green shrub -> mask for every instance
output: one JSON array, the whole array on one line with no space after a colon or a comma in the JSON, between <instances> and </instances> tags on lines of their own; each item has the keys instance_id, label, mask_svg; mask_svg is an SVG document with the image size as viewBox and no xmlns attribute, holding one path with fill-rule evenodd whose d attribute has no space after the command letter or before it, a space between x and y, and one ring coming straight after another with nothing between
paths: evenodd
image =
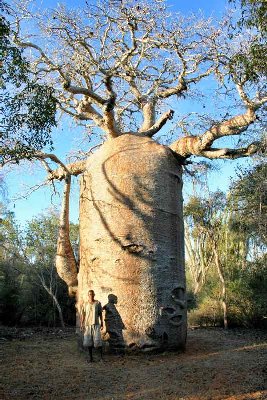
<instances>
[{"instance_id":1,"label":"green shrub","mask_svg":"<svg viewBox=\"0 0 267 400\"><path fill-rule=\"evenodd\" d=\"M198 326L202 327L207 326L223 326L223 317L221 307L219 301L209 298L205 298L203 302L199 304L198 308L191 310L188 314L188 323L190 327L194 326Z\"/></svg>"}]
</instances>

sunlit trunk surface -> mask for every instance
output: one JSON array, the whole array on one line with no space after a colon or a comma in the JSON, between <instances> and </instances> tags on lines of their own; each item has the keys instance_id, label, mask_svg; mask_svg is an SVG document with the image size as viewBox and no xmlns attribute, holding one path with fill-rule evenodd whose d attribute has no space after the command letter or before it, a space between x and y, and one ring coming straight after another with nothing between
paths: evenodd
<instances>
[{"instance_id":1,"label":"sunlit trunk surface","mask_svg":"<svg viewBox=\"0 0 267 400\"><path fill-rule=\"evenodd\" d=\"M93 155L88 160L86 171L81 178L80 215L80 268L78 278L78 302L86 299L88 290L92 288L103 307L108 301L109 293L117 296L116 308L125 326L122 337L125 345L140 347L144 349L161 347L176 348L183 348L186 340L186 314L182 198L182 170L170 149L149 138L127 134L108 141Z\"/></svg>"}]
</instances>

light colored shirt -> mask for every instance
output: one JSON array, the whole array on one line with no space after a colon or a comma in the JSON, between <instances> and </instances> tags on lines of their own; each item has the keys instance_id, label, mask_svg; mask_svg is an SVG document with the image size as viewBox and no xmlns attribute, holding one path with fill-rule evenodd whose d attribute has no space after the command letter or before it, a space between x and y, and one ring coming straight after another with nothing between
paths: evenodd
<instances>
[{"instance_id":1,"label":"light colored shirt","mask_svg":"<svg viewBox=\"0 0 267 400\"><path fill-rule=\"evenodd\" d=\"M84 326L99 325L100 325L99 320L100 317L102 313L102 307L100 302L96 300L92 303L87 302L83 304L82 309L83 307L84 321Z\"/></svg>"}]
</instances>

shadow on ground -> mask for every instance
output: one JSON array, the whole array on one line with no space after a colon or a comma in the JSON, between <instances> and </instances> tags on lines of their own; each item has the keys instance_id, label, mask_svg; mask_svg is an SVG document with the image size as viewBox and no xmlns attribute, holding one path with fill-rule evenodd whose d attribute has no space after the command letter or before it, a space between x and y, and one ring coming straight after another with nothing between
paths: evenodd
<instances>
[{"instance_id":1,"label":"shadow on ground","mask_svg":"<svg viewBox=\"0 0 267 400\"><path fill-rule=\"evenodd\" d=\"M130 354L125 356L106 355L103 363L97 362L88 365L86 354L78 351L75 336L72 330L64 333L60 330L55 334L51 331L20 335L2 336L1 345L1 367L2 373L0 391L0 399L5 400L43 399L76 400L159 400L263 400L267 399L266 379L267 375L267 351L266 334L258 331L225 331L217 329L189 330L186 353L165 353L154 355L145 354L141 355Z\"/></svg>"}]
</instances>

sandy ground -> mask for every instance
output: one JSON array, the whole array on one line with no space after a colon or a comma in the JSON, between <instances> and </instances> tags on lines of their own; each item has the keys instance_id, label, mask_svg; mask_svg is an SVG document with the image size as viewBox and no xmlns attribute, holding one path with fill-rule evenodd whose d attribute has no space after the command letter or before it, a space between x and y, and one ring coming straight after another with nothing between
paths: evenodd
<instances>
[{"instance_id":1,"label":"sandy ground","mask_svg":"<svg viewBox=\"0 0 267 400\"><path fill-rule=\"evenodd\" d=\"M88 363L87 354L78 351L75 336L72 329L66 332L46 330L35 331L27 330L9 332L0 330L1 352L1 371L0 400L46 399L74 400L119 400L123 399L140 400L179 400L260 400L267 399L267 335L258 331L225 331L218 329L197 329L188 331L187 349L185 353L165 353L154 355L146 355L129 354L122 356L105 354L104 362Z\"/></svg>"}]
</instances>

